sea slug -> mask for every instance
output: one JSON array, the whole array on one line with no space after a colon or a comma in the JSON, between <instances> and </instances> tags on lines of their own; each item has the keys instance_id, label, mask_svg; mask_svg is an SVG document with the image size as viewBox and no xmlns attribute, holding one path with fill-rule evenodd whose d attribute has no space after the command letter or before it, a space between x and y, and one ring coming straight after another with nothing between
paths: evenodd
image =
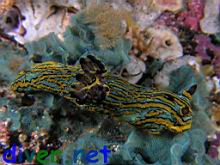
<instances>
[{"instance_id":1,"label":"sea slug","mask_svg":"<svg viewBox=\"0 0 220 165\"><path fill-rule=\"evenodd\" d=\"M76 104L85 106L90 111L97 113L105 113L122 120L134 126L138 129L145 133L158 134L167 130L176 133L180 133L191 128L192 122L192 110L190 102L196 89L196 85L194 85L189 89L180 94L176 94L168 91L163 91L156 89L149 89L128 82L122 78L107 71L103 64L93 56L91 55L80 59L80 64L74 66L66 65L55 62L47 62L36 64L28 71L23 71L19 73L15 81L11 84L11 90L22 93L48 92L62 97Z\"/></svg>"}]
</instances>

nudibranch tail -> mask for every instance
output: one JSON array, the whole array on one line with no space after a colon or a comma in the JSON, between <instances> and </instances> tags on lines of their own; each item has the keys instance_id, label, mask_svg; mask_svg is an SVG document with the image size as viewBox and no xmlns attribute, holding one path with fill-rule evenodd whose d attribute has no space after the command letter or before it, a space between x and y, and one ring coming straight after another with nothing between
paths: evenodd
<instances>
[{"instance_id":1,"label":"nudibranch tail","mask_svg":"<svg viewBox=\"0 0 220 165\"><path fill-rule=\"evenodd\" d=\"M43 92L47 92L60 95L63 96L68 95L68 91L72 89L72 85L76 82L76 76L77 72L80 72L80 66L78 65L74 66L70 66L70 65L67 67L63 64L55 62L46 62L42 63L38 63L33 65L31 69L27 71L23 71L18 74L16 79L11 85L11 90L21 93L30 93Z\"/></svg>"}]
</instances>

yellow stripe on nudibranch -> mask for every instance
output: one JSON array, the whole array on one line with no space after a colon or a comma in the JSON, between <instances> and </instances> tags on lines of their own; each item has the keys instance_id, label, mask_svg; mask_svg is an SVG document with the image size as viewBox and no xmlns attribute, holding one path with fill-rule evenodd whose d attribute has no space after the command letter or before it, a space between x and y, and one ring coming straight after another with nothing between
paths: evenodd
<instances>
[{"instance_id":1,"label":"yellow stripe on nudibranch","mask_svg":"<svg viewBox=\"0 0 220 165\"><path fill-rule=\"evenodd\" d=\"M191 128L192 122L192 110L190 106L190 101L192 97L191 93L185 91L180 95L167 91L162 91L154 89L147 89L138 85L131 84L128 82L117 76L113 75L109 72L104 73L101 77L97 76L95 77L95 81L91 84L83 87L81 82L77 81L76 76L78 74L84 74L83 70L80 65L71 66L55 62L45 62L40 64L35 64L28 72L20 72L17 78L10 88L14 91L21 92L48 92L59 95L72 102L78 105L75 98L71 94L71 92L89 91L96 85L105 87L109 89L104 99L98 104L90 103L86 103L87 107L92 107L92 109L88 108L88 111L96 113L107 113L124 121L131 124L142 131L154 134L158 134L166 130L178 133L182 132Z\"/></svg>"},{"instance_id":2,"label":"yellow stripe on nudibranch","mask_svg":"<svg viewBox=\"0 0 220 165\"><path fill-rule=\"evenodd\" d=\"M187 97L188 99L192 100L192 96L190 95L191 94L186 91L183 91L183 95Z\"/></svg>"}]
</instances>

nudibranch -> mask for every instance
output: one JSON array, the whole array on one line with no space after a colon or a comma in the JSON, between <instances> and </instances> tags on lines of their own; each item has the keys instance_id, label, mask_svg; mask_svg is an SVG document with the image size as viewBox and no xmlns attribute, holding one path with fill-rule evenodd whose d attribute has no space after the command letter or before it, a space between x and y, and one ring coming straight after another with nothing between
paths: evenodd
<instances>
[{"instance_id":1,"label":"nudibranch","mask_svg":"<svg viewBox=\"0 0 220 165\"><path fill-rule=\"evenodd\" d=\"M91 55L80 59L80 63L74 66L66 65L55 62L47 62L36 64L29 70L20 72L11 86L11 90L21 93L25 93L46 92L61 96L67 100L79 105L83 105L89 109L87 110L96 113L101 113L108 114L132 125L139 129L145 133L158 134L167 130L176 133L180 133L191 128L192 122L192 108L190 103L193 95L196 89L196 85L194 85L180 94L176 94L168 91L163 91L156 89L148 89L144 87L130 83L119 76L115 75L108 71L106 69L102 63L93 56Z\"/></svg>"}]
</instances>

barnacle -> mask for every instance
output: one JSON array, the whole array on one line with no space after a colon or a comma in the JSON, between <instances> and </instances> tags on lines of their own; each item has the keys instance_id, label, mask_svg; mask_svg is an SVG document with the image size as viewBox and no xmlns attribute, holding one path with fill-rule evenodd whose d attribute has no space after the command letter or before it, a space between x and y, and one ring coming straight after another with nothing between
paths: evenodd
<instances>
[{"instance_id":1,"label":"barnacle","mask_svg":"<svg viewBox=\"0 0 220 165\"><path fill-rule=\"evenodd\" d=\"M177 37L173 32L168 29L160 27L149 27L142 31L138 30L135 29L131 34L132 37L130 37L132 41L133 47L131 51L130 50L130 54L139 57L143 60L147 60L148 56L165 61L172 60L182 56L183 54L183 50L178 38Z\"/></svg>"}]
</instances>

